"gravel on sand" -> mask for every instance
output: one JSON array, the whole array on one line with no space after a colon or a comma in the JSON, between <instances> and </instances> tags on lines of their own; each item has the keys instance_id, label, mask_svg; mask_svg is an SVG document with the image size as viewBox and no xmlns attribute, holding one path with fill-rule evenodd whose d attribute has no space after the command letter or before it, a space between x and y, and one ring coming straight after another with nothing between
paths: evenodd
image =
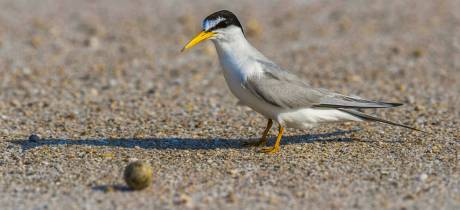
<instances>
[{"instance_id":1,"label":"gravel on sand","mask_svg":"<svg viewBox=\"0 0 460 210\"><path fill-rule=\"evenodd\" d=\"M460 209L460 0L428 0L324 1L314 0L272 1L258 0L218 1L138 0L133 1L111 0L40 0L2 0L0 6L0 204L2 209L267 209ZM256 140L265 128L265 119L247 108L238 106L225 84L212 43L204 43L185 53L178 53L185 43L199 32L202 18L219 9L228 9L236 13L244 25L249 40L268 57L316 86L366 98L405 103L402 107L367 112L384 118L416 127L432 133L427 134L375 123L347 123L326 125L307 130L286 129L279 154L271 155L257 153L256 148L243 147L242 142ZM145 161L154 168L154 180L146 190L130 191L123 182L123 169L128 163L137 160ZM276 129L270 132L272 145Z\"/></svg>"}]
</instances>

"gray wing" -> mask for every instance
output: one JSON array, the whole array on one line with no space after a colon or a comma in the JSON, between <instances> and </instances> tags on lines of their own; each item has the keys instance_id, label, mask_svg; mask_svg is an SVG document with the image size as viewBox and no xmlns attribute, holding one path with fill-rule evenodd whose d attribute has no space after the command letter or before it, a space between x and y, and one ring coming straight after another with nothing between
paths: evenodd
<instances>
[{"instance_id":1,"label":"gray wing","mask_svg":"<svg viewBox=\"0 0 460 210\"><path fill-rule=\"evenodd\" d=\"M389 103L367 100L361 98L342 95L324 89L314 88L294 75L282 69L275 64L269 62L257 60L263 66L264 72L262 75L258 75L247 78L243 85L243 87L250 91L253 95L266 102L275 106L285 108L308 108L313 107L336 108L387 108L402 105L395 103Z\"/></svg>"}]
</instances>

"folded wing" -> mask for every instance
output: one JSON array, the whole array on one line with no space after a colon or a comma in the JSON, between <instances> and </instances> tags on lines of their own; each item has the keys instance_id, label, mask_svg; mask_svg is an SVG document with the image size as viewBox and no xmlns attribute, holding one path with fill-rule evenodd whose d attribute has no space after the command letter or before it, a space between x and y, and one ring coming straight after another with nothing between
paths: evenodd
<instances>
[{"instance_id":1,"label":"folded wing","mask_svg":"<svg viewBox=\"0 0 460 210\"><path fill-rule=\"evenodd\" d=\"M278 107L294 109L293 108L348 108L354 109L373 108L388 108L403 105L398 103L389 103L364 99L357 97L348 96L336 93L323 89L313 88L305 82L301 80L296 76L279 68L279 67L272 63L258 61L264 66L264 73L262 74L252 76L247 78L243 85L243 87L247 89L258 98L268 103Z\"/></svg>"}]
</instances>

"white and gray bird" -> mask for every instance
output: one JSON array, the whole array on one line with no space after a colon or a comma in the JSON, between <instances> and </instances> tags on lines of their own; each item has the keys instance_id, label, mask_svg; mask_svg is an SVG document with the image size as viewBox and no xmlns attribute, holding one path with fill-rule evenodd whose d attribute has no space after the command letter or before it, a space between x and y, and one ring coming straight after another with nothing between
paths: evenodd
<instances>
[{"instance_id":1,"label":"white and gray bird","mask_svg":"<svg viewBox=\"0 0 460 210\"><path fill-rule=\"evenodd\" d=\"M418 130L414 128L368 115L357 110L369 108L388 108L403 105L399 103L391 103L369 100L357 97L347 96L324 89L313 87L295 75L281 68L266 57L249 43L245 37L242 26L236 16L231 11L223 10L214 13L205 18L202 25L202 32L185 45L182 51L186 50L207 39L212 40L216 48L225 79L231 91L239 100L239 104L248 106L268 119L267 125L260 140L250 145L261 146L267 144L267 135L274 121L279 124L279 131L275 145L261 150L266 153L275 153L279 151L281 138L285 127L305 129L323 123L350 121L376 121L411 129Z\"/></svg>"}]
</instances>

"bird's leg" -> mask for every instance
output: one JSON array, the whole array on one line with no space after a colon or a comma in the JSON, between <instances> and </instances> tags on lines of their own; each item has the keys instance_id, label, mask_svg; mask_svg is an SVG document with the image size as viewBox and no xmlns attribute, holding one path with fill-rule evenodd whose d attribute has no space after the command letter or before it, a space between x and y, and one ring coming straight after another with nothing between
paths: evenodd
<instances>
[{"instance_id":1,"label":"bird's leg","mask_svg":"<svg viewBox=\"0 0 460 210\"><path fill-rule=\"evenodd\" d=\"M270 119L268 119L267 125L260 140L259 140L255 142L248 142L244 143L244 146L264 146L267 142L267 136L273 124L273 121Z\"/></svg>"},{"instance_id":2,"label":"bird's leg","mask_svg":"<svg viewBox=\"0 0 460 210\"><path fill-rule=\"evenodd\" d=\"M273 147L263 148L260 152L273 154L279 151L280 147L280 142L284 131L284 127L280 125L279 126L279 131L275 145Z\"/></svg>"}]
</instances>

